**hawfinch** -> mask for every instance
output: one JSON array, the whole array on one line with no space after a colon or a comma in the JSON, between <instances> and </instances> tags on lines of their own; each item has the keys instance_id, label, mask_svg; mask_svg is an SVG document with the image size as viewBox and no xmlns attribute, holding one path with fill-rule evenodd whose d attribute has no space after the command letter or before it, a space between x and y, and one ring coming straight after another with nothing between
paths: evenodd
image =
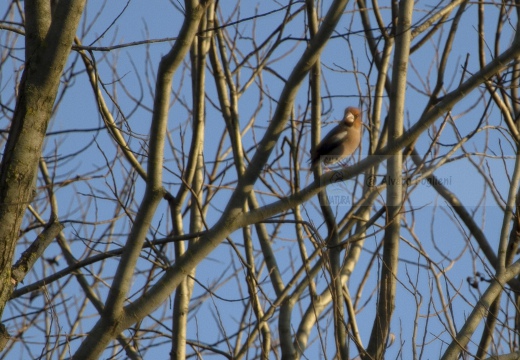
<instances>
[{"instance_id":1,"label":"hawfinch","mask_svg":"<svg viewBox=\"0 0 520 360\"><path fill-rule=\"evenodd\" d=\"M326 165L333 164L352 154L357 149L360 144L361 138L361 131L362 123L360 117L360 110L355 107L346 107L344 117L341 122L326 135L311 153L311 167L314 168L322 161Z\"/></svg>"}]
</instances>

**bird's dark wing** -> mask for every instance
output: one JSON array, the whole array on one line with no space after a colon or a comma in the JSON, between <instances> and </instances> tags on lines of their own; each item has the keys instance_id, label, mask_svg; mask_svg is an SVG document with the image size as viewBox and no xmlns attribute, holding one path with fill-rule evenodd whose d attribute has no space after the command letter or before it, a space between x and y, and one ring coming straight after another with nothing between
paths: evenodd
<instances>
[{"instance_id":1,"label":"bird's dark wing","mask_svg":"<svg viewBox=\"0 0 520 360\"><path fill-rule=\"evenodd\" d=\"M340 146L341 146L344 140L348 133L348 128L341 124L332 129L321 141L317 146L313 153L312 151L310 162L312 163L312 166L316 165L319 161L321 156L327 155L331 153Z\"/></svg>"},{"instance_id":2,"label":"bird's dark wing","mask_svg":"<svg viewBox=\"0 0 520 360\"><path fill-rule=\"evenodd\" d=\"M328 154L342 144L346 137L348 133L348 129L343 126L337 126L328 133L317 146L316 150L317 154L318 152L322 155Z\"/></svg>"}]
</instances>

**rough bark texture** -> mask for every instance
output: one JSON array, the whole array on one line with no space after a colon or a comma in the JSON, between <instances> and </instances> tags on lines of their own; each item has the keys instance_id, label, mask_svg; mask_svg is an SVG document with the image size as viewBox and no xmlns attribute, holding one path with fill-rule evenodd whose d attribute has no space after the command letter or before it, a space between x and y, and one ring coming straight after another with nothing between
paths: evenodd
<instances>
[{"instance_id":1,"label":"rough bark texture","mask_svg":"<svg viewBox=\"0 0 520 360\"><path fill-rule=\"evenodd\" d=\"M16 284L11 274L15 245L19 237L19 232L26 209L33 197L36 176L43 143L60 82L60 76L65 66L84 5L85 0L72 0L56 9L55 21L51 21L51 12L47 1L25 1L26 23L26 52L25 67L19 87L16 107L0 169L0 238L0 301L0 316Z\"/></svg>"}]
</instances>

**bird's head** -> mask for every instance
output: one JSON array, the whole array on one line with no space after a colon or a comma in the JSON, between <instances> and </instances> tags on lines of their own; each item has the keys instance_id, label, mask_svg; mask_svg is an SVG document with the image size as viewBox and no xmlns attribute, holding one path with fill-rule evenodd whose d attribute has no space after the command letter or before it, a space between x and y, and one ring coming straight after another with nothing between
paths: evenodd
<instances>
[{"instance_id":1,"label":"bird's head","mask_svg":"<svg viewBox=\"0 0 520 360\"><path fill-rule=\"evenodd\" d=\"M356 120L360 121L360 111L358 108L354 107L347 107L345 110L343 121L349 127L353 125Z\"/></svg>"}]
</instances>

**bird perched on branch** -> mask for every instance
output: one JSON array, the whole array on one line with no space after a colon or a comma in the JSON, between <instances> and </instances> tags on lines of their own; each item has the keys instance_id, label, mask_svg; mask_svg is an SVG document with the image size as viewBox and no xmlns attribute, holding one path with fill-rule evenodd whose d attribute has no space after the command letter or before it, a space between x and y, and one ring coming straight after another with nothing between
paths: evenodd
<instances>
[{"instance_id":1,"label":"bird perched on branch","mask_svg":"<svg viewBox=\"0 0 520 360\"><path fill-rule=\"evenodd\" d=\"M314 168L322 162L326 165L333 164L349 156L359 147L361 139L361 129L362 125L361 118L361 113L359 109L355 107L346 107L344 116L340 123L329 132L321 141L311 153L311 167Z\"/></svg>"}]
</instances>

